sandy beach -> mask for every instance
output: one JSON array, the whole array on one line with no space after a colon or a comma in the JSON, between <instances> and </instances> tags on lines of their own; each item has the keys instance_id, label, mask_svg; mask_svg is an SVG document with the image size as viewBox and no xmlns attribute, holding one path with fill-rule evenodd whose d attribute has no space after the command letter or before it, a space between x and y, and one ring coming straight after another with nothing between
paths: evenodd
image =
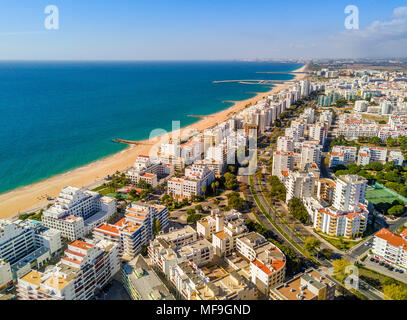
<instances>
[{"instance_id":1,"label":"sandy beach","mask_svg":"<svg viewBox=\"0 0 407 320\"><path fill-rule=\"evenodd\" d=\"M58 195L61 189L65 186L84 187L104 178L105 177L119 171L125 170L133 165L138 155L143 154L148 155L153 144L148 140L143 142L144 144L130 146L124 150L115 154L84 166L30 185L18 188L9 192L0 195L0 218L8 218L33 208L37 208L47 202L47 196L54 197ZM241 101L235 102L234 105L228 108L181 129L180 132L181 137L188 135L193 131L202 131L228 119L234 114L245 108L249 104L255 104L256 102L289 86L290 83L276 84L273 89L267 92L259 93L254 97ZM300 80L306 77L306 74L298 73L294 80ZM307 64L295 72L304 72L307 68ZM165 141L168 137L159 137L161 142Z\"/></svg>"}]
</instances>

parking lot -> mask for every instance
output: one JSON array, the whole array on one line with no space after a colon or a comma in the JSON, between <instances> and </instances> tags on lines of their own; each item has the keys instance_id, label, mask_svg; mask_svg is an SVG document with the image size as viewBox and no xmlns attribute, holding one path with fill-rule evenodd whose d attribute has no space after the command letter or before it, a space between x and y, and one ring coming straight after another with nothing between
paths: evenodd
<instances>
[{"instance_id":1,"label":"parking lot","mask_svg":"<svg viewBox=\"0 0 407 320\"><path fill-rule=\"evenodd\" d=\"M366 267L372 270L393 278L403 282L407 284L407 276L406 271L405 271L401 268L396 268L385 263L377 260L372 257L369 256L363 263ZM397 270L401 271L399 272L395 271Z\"/></svg>"}]
</instances>

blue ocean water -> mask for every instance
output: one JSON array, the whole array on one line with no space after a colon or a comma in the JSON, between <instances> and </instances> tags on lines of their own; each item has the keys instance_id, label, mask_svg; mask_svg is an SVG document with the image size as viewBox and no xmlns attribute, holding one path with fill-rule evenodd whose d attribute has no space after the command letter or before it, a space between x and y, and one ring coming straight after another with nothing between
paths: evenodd
<instances>
[{"instance_id":1,"label":"blue ocean water","mask_svg":"<svg viewBox=\"0 0 407 320\"><path fill-rule=\"evenodd\" d=\"M223 83L213 84L213 80L259 79L272 79L285 80L292 79L294 75L284 74L269 74L255 73L261 71L289 71L299 68L301 64L258 62L0 62L0 192L4 192L20 186L26 185L86 164L124 149L127 146L111 142L113 138L137 140L148 138L151 130L158 128L171 130L172 120L181 120L181 126L186 126L200 119L187 117L188 114L210 114L224 109L230 105L221 101L230 100L242 100L254 96L253 92L264 92L270 90L270 86L232 83Z\"/></svg>"}]
</instances>

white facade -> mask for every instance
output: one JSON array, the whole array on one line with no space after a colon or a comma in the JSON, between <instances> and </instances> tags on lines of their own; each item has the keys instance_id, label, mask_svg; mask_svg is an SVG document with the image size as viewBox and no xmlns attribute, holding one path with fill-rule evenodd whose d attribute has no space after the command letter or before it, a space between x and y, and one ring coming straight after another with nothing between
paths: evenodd
<instances>
[{"instance_id":1,"label":"white facade","mask_svg":"<svg viewBox=\"0 0 407 320\"><path fill-rule=\"evenodd\" d=\"M336 186L334 194L333 205L335 208L341 211L351 211L356 206L360 203L364 203L367 185L367 180L364 178L357 175L345 175L339 177L336 181Z\"/></svg>"},{"instance_id":2,"label":"white facade","mask_svg":"<svg viewBox=\"0 0 407 320\"><path fill-rule=\"evenodd\" d=\"M214 171L209 169L207 166L199 165L193 165L185 169L185 176L182 178L173 178L168 180L167 187L167 192L168 194L172 193L174 197L191 197L193 194L198 196L203 194L202 187L207 187L213 182L215 178Z\"/></svg>"},{"instance_id":3,"label":"white facade","mask_svg":"<svg viewBox=\"0 0 407 320\"><path fill-rule=\"evenodd\" d=\"M286 202L288 203L292 198L296 198L301 199L305 197L311 197L314 195L315 183L315 177L312 173L302 172L295 171L290 174L286 183L287 194L286 195Z\"/></svg>"},{"instance_id":4,"label":"white facade","mask_svg":"<svg viewBox=\"0 0 407 320\"><path fill-rule=\"evenodd\" d=\"M372 250L375 257L381 260L391 264L396 267L401 267L407 270L407 240L403 237L399 235L393 233L389 230L384 228L376 233L373 239L373 245Z\"/></svg>"}]
</instances>

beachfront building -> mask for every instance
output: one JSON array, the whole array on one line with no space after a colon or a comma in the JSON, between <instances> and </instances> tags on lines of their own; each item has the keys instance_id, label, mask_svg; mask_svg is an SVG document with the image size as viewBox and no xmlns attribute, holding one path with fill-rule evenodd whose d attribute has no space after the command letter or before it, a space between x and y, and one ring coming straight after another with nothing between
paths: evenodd
<instances>
[{"instance_id":1,"label":"beachfront building","mask_svg":"<svg viewBox=\"0 0 407 320\"><path fill-rule=\"evenodd\" d=\"M175 300L174 296L170 293L168 289L142 255L139 255L121 267L121 272L124 286L130 297L134 300Z\"/></svg>"},{"instance_id":2,"label":"beachfront building","mask_svg":"<svg viewBox=\"0 0 407 320\"><path fill-rule=\"evenodd\" d=\"M102 196L96 192L90 191L68 186L63 188L53 205L45 211L42 216L42 222L44 226L61 231L62 235L70 240L81 239L96 226L108 220L116 211L116 202L113 198Z\"/></svg>"},{"instance_id":3,"label":"beachfront building","mask_svg":"<svg viewBox=\"0 0 407 320\"><path fill-rule=\"evenodd\" d=\"M392 265L397 268L400 267L407 269L407 232L403 231L400 235L396 234L385 228L383 228L376 233L373 239L373 244L372 251L375 258L384 262Z\"/></svg>"},{"instance_id":4,"label":"beachfront building","mask_svg":"<svg viewBox=\"0 0 407 320\"><path fill-rule=\"evenodd\" d=\"M203 188L208 186L214 181L215 177L215 172L204 165L199 165L195 164L185 169L185 176L181 178L172 178L168 180L167 187L167 193L171 194L175 197L180 198L189 198L193 195L199 196L203 194Z\"/></svg>"},{"instance_id":5,"label":"beachfront building","mask_svg":"<svg viewBox=\"0 0 407 320\"><path fill-rule=\"evenodd\" d=\"M290 280L271 289L270 294L270 300L334 300L335 296L336 285L334 281L324 274L317 270L313 269L307 269L304 273L296 275L295 277Z\"/></svg>"},{"instance_id":6,"label":"beachfront building","mask_svg":"<svg viewBox=\"0 0 407 320\"><path fill-rule=\"evenodd\" d=\"M8 220L0 220L0 260L6 260L10 267L14 279L27 272L33 267L41 267L61 250L62 245L61 238L61 233L57 230L46 228L40 222L32 220L18 220L14 221Z\"/></svg>"},{"instance_id":7,"label":"beachfront building","mask_svg":"<svg viewBox=\"0 0 407 320\"><path fill-rule=\"evenodd\" d=\"M10 263L0 259L0 292L12 286L13 282L13 277L12 275Z\"/></svg>"},{"instance_id":8,"label":"beachfront building","mask_svg":"<svg viewBox=\"0 0 407 320\"><path fill-rule=\"evenodd\" d=\"M149 156L139 155L136 160L133 167L129 169L126 173L126 178L130 179L134 185L137 185L141 179L142 180L151 185L153 188L157 186L159 179L170 175L174 174L174 166L170 164L166 164L159 162L153 162Z\"/></svg>"},{"instance_id":9,"label":"beachfront building","mask_svg":"<svg viewBox=\"0 0 407 320\"><path fill-rule=\"evenodd\" d=\"M301 199L305 197L311 197L314 195L315 183L315 177L312 173L295 171L290 173L286 182L286 191L287 189L286 198L287 204L291 199L296 198Z\"/></svg>"},{"instance_id":10,"label":"beachfront building","mask_svg":"<svg viewBox=\"0 0 407 320\"><path fill-rule=\"evenodd\" d=\"M17 290L18 300L89 300L93 298L97 290L103 288L119 270L119 259L118 255L119 251L117 244L105 240L95 242L90 240L84 241L76 240L69 244L64 256L61 259L59 263L54 266L48 266L44 272L33 270L18 279Z\"/></svg>"},{"instance_id":11,"label":"beachfront building","mask_svg":"<svg viewBox=\"0 0 407 320\"><path fill-rule=\"evenodd\" d=\"M148 245L149 243L160 230L165 230L168 225L168 210L165 206L152 204L130 203L126 210L125 217L113 225L105 223L93 229L93 235L95 239L102 239L111 241L118 244L122 259L130 260L141 251L143 246Z\"/></svg>"},{"instance_id":12,"label":"beachfront building","mask_svg":"<svg viewBox=\"0 0 407 320\"><path fill-rule=\"evenodd\" d=\"M356 161L356 155L357 149L356 147L342 146L334 146L331 153L329 167L331 168L336 166L341 165L347 166L350 163L355 163Z\"/></svg>"}]
</instances>

